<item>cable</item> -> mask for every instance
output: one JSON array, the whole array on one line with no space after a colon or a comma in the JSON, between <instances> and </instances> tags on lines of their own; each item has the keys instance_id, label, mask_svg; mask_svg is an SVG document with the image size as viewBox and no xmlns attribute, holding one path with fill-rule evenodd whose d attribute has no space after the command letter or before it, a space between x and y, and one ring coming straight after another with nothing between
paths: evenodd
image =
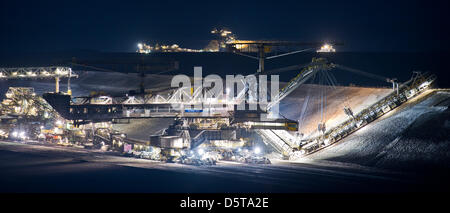
<instances>
[{"instance_id":1,"label":"cable","mask_svg":"<svg viewBox=\"0 0 450 213\"><path fill-rule=\"evenodd\" d=\"M300 128L303 124L305 120L305 116L309 103L311 91L311 87L309 87L307 93L307 95L303 104L299 120L299 130ZM312 78L312 82L314 82L316 78L316 76L315 74Z\"/></svg>"},{"instance_id":2,"label":"cable","mask_svg":"<svg viewBox=\"0 0 450 213\"><path fill-rule=\"evenodd\" d=\"M264 58L269 60L270 59L271 59L285 56L294 54L298 53L303 52L314 49L315 48L308 48L306 49L300 50L286 53L278 55L271 56L269 57Z\"/></svg>"}]
</instances>

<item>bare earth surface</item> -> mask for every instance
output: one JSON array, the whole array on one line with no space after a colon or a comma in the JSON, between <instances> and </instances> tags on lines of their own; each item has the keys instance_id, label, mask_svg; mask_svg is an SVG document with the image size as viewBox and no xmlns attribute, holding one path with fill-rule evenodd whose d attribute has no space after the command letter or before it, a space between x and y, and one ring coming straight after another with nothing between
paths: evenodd
<instances>
[{"instance_id":1,"label":"bare earth surface","mask_svg":"<svg viewBox=\"0 0 450 213\"><path fill-rule=\"evenodd\" d=\"M436 186L437 182L431 182L425 177L359 166L340 164L325 164L293 163L281 161L275 162L271 165L252 165L229 162L220 162L215 166L204 166L200 167L176 164L170 164L147 160L121 157L113 153L50 145L0 142L0 192L394 192L417 191L440 191L449 189Z\"/></svg>"},{"instance_id":2,"label":"bare earth surface","mask_svg":"<svg viewBox=\"0 0 450 213\"><path fill-rule=\"evenodd\" d=\"M450 173L450 90L434 92L429 91L377 120L354 133L333 146L322 150L307 157L317 161L329 161L351 163L373 167L403 171L422 172L437 172Z\"/></svg>"}]
</instances>

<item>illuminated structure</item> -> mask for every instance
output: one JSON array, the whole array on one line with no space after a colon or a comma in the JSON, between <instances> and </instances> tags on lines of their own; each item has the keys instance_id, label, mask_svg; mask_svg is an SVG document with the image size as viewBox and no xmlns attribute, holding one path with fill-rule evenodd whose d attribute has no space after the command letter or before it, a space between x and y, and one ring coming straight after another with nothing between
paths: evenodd
<instances>
[{"instance_id":1,"label":"illuminated structure","mask_svg":"<svg viewBox=\"0 0 450 213\"><path fill-rule=\"evenodd\" d=\"M316 51L319 52L336 52L336 51L333 47L333 46L329 44L325 44L318 50Z\"/></svg>"},{"instance_id":2,"label":"illuminated structure","mask_svg":"<svg viewBox=\"0 0 450 213\"><path fill-rule=\"evenodd\" d=\"M318 42L307 42L285 41L281 41L261 40L257 41L253 40L235 40L227 42L227 49L232 52L243 56L255 59L259 61L259 66L257 72L265 72L265 60L267 60L285 56L313 50L322 44ZM267 54L273 51L273 49L283 47L298 47L301 46L309 46L309 48L287 52L276 55L267 56ZM256 52L257 56L250 55L245 53L253 53Z\"/></svg>"},{"instance_id":3,"label":"illuminated structure","mask_svg":"<svg viewBox=\"0 0 450 213\"><path fill-rule=\"evenodd\" d=\"M13 115L17 115L31 117L43 117L48 118L52 112L51 107L47 104L45 102L42 98L35 93L33 88L15 87L10 87L5 95L6 97L0 104L1 114Z\"/></svg>"},{"instance_id":4,"label":"illuminated structure","mask_svg":"<svg viewBox=\"0 0 450 213\"><path fill-rule=\"evenodd\" d=\"M155 44L154 46L144 43L137 43L137 52L140 53L147 54L157 52L212 52L227 51L227 45L231 42L235 41L236 37L230 30L222 29L214 29L210 32L217 37L210 41L206 47L202 49L197 49L181 48L178 44L166 45ZM246 45L236 47L241 48L246 47Z\"/></svg>"},{"instance_id":5,"label":"illuminated structure","mask_svg":"<svg viewBox=\"0 0 450 213\"><path fill-rule=\"evenodd\" d=\"M237 53L250 52L254 52L258 53L257 59L260 60L260 65L259 69L260 72L264 70L264 59L269 59L287 55L305 51L305 50L295 51L275 56L266 57L265 54L270 52L276 47L301 46L312 46L315 48L308 48L307 50L314 50L322 44L318 42L313 43L285 41L253 40L238 40L236 35L232 33L232 31L222 28L223 29L214 28L211 32L215 37L215 39L210 41L206 47L202 49L197 49L181 48L178 44L164 45L155 44L154 46L144 43L137 43L137 52L140 53L147 54L155 52L226 52L233 52ZM317 52L334 52L336 51L331 44L325 44L318 49ZM254 58L253 56L248 56Z\"/></svg>"},{"instance_id":6,"label":"illuminated structure","mask_svg":"<svg viewBox=\"0 0 450 213\"><path fill-rule=\"evenodd\" d=\"M17 79L40 79L55 78L55 92L59 93L59 84L60 78L68 78L68 83L67 94L71 94L70 82L70 78L74 77L78 77L78 75L74 73L70 67L60 67L54 66L56 67L31 67L9 68L0 68L0 80Z\"/></svg>"},{"instance_id":7,"label":"illuminated structure","mask_svg":"<svg viewBox=\"0 0 450 213\"><path fill-rule=\"evenodd\" d=\"M218 42L217 43L216 51L226 51L227 49L227 44L236 40L236 36L229 30L225 29L218 29L216 28L211 31L211 32L214 36L215 35L217 40L213 40Z\"/></svg>"},{"instance_id":8,"label":"illuminated structure","mask_svg":"<svg viewBox=\"0 0 450 213\"><path fill-rule=\"evenodd\" d=\"M154 118L176 118L175 122L167 131L168 136L182 136L192 140L186 131L205 131L196 135L199 137L193 137L193 147L205 140L230 140L229 136L231 131L252 129L261 134L268 134L273 130L298 131L298 122L284 118L279 118L272 120L262 120L262 113L271 113L272 107L283 99L294 90L318 72L332 69L335 66L323 58L319 58L306 65L298 68L300 72L287 86L281 89L279 95L273 98L268 107L267 111L257 110L236 110L237 105L242 103L247 104L251 103L250 97L245 96L248 92L244 82L243 89L230 99L225 98L206 98L204 94L208 91L203 88L198 88L190 91L185 88L179 88L168 94L145 94L122 97L114 97L106 96L74 98L68 95L50 93L44 94L45 100L57 110L62 117L73 121L76 126L96 122L119 121L123 119ZM279 147L278 141L268 141L273 147ZM190 106L200 106L192 110ZM290 134L282 132L276 134ZM217 137L217 131L221 132Z\"/></svg>"},{"instance_id":9,"label":"illuminated structure","mask_svg":"<svg viewBox=\"0 0 450 213\"><path fill-rule=\"evenodd\" d=\"M152 46L148 44L142 43L138 43L137 48L138 46L137 52L140 53L146 54L154 52L202 52L205 50L200 50L185 48L181 48L178 44L166 45L154 44L156 45Z\"/></svg>"},{"instance_id":10,"label":"illuminated structure","mask_svg":"<svg viewBox=\"0 0 450 213\"><path fill-rule=\"evenodd\" d=\"M6 93L4 98L0 104L0 116L1 114L0 122L2 129L0 132L5 138L18 139L22 140L36 137L40 132L40 126L43 126L47 123L58 117L57 113L52 108L49 104L47 104L43 98L35 93L33 88L23 87L10 87Z\"/></svg>"}]
</instances>

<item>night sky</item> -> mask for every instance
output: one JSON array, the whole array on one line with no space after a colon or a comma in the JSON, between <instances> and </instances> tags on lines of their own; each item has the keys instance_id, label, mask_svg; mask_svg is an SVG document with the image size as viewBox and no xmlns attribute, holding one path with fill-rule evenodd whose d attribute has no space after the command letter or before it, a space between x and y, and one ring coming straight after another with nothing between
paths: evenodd
<instances>
[{"instance_id":1,"label":"night sky","mask_svg":"<svg viewBox=\"0 0 450 213\"><path fill-rule=\"evenodd\" d=\"M126 52L134 52L139 41L170 43L177 43L189 48L203 48L212 37L209 31L215 27L228 27L241 39L276 39L306 41L340 41L345 43L341 51L449 51L449 5L448 1L363 1L322 1L318 0L300 1L169 1L115 1L111 0L101 1L1 1L0 5L1 27L0 43L1 53L20 52L45 52L79 50L92 50Z\"/></svg>"}]
</instances>

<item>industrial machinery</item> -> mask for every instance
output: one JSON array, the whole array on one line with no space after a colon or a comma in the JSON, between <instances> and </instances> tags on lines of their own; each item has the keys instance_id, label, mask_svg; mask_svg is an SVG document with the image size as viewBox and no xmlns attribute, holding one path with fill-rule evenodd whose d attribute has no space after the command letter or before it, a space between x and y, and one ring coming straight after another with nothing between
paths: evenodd
<instances>
[{"instance_id":1,"label":"industrial machinery","mask_svg":"<svg viewBox=\"0 0 450 213\"><path fill-rule=\"evenodd\" d=\"M343 122L339 125L331 129L327 130L320 136L303 141L291 153L291 158L294 158L312 153L329 146L339 141L353 132L361 128L394 109L411 99L422 93L431 87L436 78L436 76L432 74L415 72L412 78L398 87L399 88L394 87L394 90L388 95L382 99L357 113L355 113L348 108L344 108L345 113L348 115L348 119Z\"/></svg>"},{"instance_id":2,"label":"industrial machinery","mask_svg":"<svg viewBox=\"0 0 450 213\"><path fill-rule=\"evenodd\" d=\"M42 79L55 78L55 92L59 94L59 82L61 78L67 78L68 80L67 87L68 85L67 92L71 96L70 79L74 77L78 77L78 75L74 73L70 67L60 67L54 66L56 67L32 67L10 68L0 68L0 80L17 79Z\"/></svg>"},{"instance_id":3,"label":"industrial machinery","mask_svg":"<svg viewBox=\"0 0 450 213\"><path fill-rule=\"evenodd\" d=\"M307 42L285 41L279 41L261 40L257 41L251 40L233 40L226 43L228 50L236 54L255 59L259 61L259 66L257 72L261 73L265 71L265 60L268 60L285 56L299 53L307 51L315 50L320 47L321 52L325 52L325 49L330 50L329 52L333 52L335 51L332 45L342 45L342 43L336 42L332 42L329 44L322 45L322 43L318 42ZM309 46L305 49L291 51L287 52L283 51L284 53L276 55L266 56L275 48L299 47L297 46ZM257 52L257 56L252 56L247 53Z\"/></svg>"},{"instance_id":4,"label":"industrial machinery","mask_svg":"<svg viewBox=\"0 0 450 213\"><path fill-rule=\"evenodd\" d=\"M154 137L150 140L153 145L166 149L175 150L194 148L207 141L234 141L240 138L249 138L253 130L277 130L298 131L298 122L284 118L279 118L272 120L261 120L263 113L271 113L272 107L277 104L299 86L320 71L332 69L333 65L322 58L317 58L302 68L299 74L280 90L279 94L272 99L266 110L249 110L247 97L248 87L238 92L230 104L230 99L216 99L212 101L204 99L206 90L199 88L192 90L191 99L183 99L182 93L186 93L185 88L180 88L168 94L150 94L130 95L123 97L100 96L94 97L73 97L69 95L58 93L44 93L44 99L51 105L66 119L71 120L77 125L99 122L117 121L123 119L152 118L173 118L175 122L167 131L158 138ZM237 110L237 105L245 102L246 110ZM190 108L190 106L197 106L199 104L200 108ZM212 134L219 131L220 135Z\"/></svg>"},{"instance_id":5,"label":"industrial machinery","mask_svg":"<svg viewBox=\"0 0 450 213\"><path fill-rule=\"evenodd\" d=\"M57 113L40 96L36 95L33 88L21 87L10 87L6 93L5 98L0 104L0 127L3 129L2 134L6 137L12 139L23 139L27 138L36 139L41 132L42 127L48 123L52 123L57 117Z\"/></svg>"},{"instance_id":6,"label":"industrial machinery","mask_svg":"<svg viewBox=\"0 0 450 213\"><path fill-rule=\"evenodd\" d=\"M245 95L247 89L245 88L237 94L236 98L230 103L225 99L205 100L205 89L199 88L192 92L192 96L186 95L192 99L182 99L182 93L186 93L186 88L180 88L169 94L149 94L120 97L103 96L93 97L72 97L69 95L54 93L48 93L44 94L45 100L51 105L64 117L69 120L72 120L81 124L91 122L111 121L115 119L154 118L181 118L190 123L198 124L202 121L215 124L217 129L225 129L231 126L244 128L275 129L286 129L296 131L295 122L287 119L278 119L274 121L267 122L260 120L260 114L267 111L255 110L236 110L236 105L247 101ZM319 71L332 69L333 65L322 58L315 59L309 64L303 68L299 74L289 82L287 86L281 89L278 95L268 104L268 111L299 86ZM192 110L191 106L199 104L200 108ZM264 125L257 125L263 121Z\"/></svg>"},{"instance_id":7,"label":"industrial machinery","mask_svg":"<svg viewBox=\"0 0 450 213\"><path fill-rule=\"evenodd\" d=\"M212 162L217 159L232 159L245 162L268 162L260 156L246 154L245 150L249 150L254 146L254 142L260 140L289 159L314 152L330 145L424 91L435 80L433 75L416 73L412 79L400 85L395 79L383 77L329 62L324 58L313 58L309 64L291 66L268 71L264 70L264 60L304 51L300 50L278 55L266 57L265 53L275 46L289 46L316 45L318 44L277 41L245 41L235 40L233 35L227 31L219 32L227 38L225 42L226 47L237 54L253 57L244 52L258 52L259 68L255 75L270 74L292 70L300 70L299 74L286 84L268 103L266 108L250 109L251 97L246 79L235 84L242 84L242 90L233 94L231 99L223 97L229 96L228 92L220 97L210 98L205 94L209 91L202 87L172 89L169 93L145 93L141 84L141 92L117 97L102 95L87 97L71 97L70 78L78 76L69 68L65 67L30 68L0 68L0 79L29 78L56 78L56 93L47 93L42 96L63 118L71 121L75 127L88 124L117 122L132 119L170 118L174 120L173 124L159 134L149 137L149 142L141 142L128 139L119 133L108 131L92 131L92 142L103 145L107 144L116 149L121 149L126 152L132 149L128 145L133 144L133 150L142 150L144 154L151 147L156 147L161 159L169 161L198 162L198 158ZM392 83L394 92L368 108L356 113L346 105L343 110L349 119L331 129L326 123L323 113L317 126L318 136L306 139L295 133L299 127L299 122L282 117L270 120L263 119L264 115L276 114L275 106L306 81L318 75L332 79L327 72L336 68ZM2 107L2 114L12 115L16 112L34 113L21 105L11 109L3 106L14 104L4 103ZM59 92L59 81L60 77L67 77L69 81L67 94ZM25 97L29 92L22 91L21 104L26 104L33 95ZM318 52L335 52L332 45L324 45ZM238 109L243 103L244 109ZM211 153L217 153L215 158ZM324 108L322 99L321 109ZM11 97L6 96L13 102Z\"/></svg>"}]
</instances>

